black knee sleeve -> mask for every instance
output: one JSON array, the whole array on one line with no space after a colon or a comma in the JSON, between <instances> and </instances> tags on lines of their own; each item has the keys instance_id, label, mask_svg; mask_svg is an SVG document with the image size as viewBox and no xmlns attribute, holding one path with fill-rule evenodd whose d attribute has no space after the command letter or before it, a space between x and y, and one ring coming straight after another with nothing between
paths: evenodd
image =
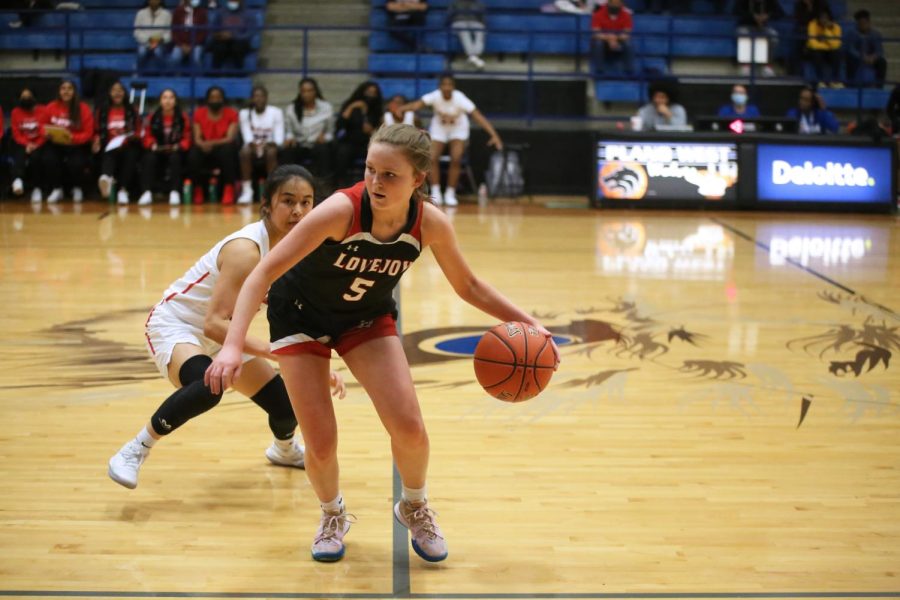
<instances>
[{"instance_id":1,"label":"black knee sleeve","mask_svg":"<svg viewBox=\"0 0 900 600\"><path fill-rule=\"evenodd\" d=\"M297 421L295 417L285 385L280 375L276 376L260 389L251 399L269 414L269 426L275 438L284 440L292 437L297 425Z\"/></svg>"},{"instance_id":2,"label":"black knee sleeve","mask_svg":"<svg viewBox=\"0 0 900 600\"><path fill-rule=\"evenodd\" d=\"M170 433L191 419L215 407L221 399L222 394L213 394L208 387L204 385L203 376L207 368L213 361L207 356L199 355L190 358L183 364L179 372L179 378L183 386L163 402L151 418L151 422L156 432L163 436Z\"/></svg>"},{"instance_id":3,"label":"black knee sleeve","mask_svg":"<svg viewBox=\"0 0 900 600\"><path fill-rule=\"evenodd\" d=\"M183 387L195 381L203 381L205 372L213 361L209 356L203 355L195 355L186 360L182 365L179 371L179 379Z\"/></svg>"}]
</instances>

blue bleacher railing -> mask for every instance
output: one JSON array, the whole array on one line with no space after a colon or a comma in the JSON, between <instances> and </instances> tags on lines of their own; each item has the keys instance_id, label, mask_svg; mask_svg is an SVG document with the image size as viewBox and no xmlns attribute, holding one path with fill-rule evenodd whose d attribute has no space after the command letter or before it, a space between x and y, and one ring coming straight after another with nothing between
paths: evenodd
<instances>
[{"instance_id":1,"label":"blue bleacher railing","mask_svg":"<svg viewBox=\"0 0 900 600\"><path fill-rule=\"evenodd\" d=\"M52 50L64 53L67 67L61 71L0 68L0 75L78 76L87 69L107 67L130 75L127 80L141 79L153 82L147 93L152 97L160 85L177 86L187 98L200 98L214 79L233 80L233 97L249 95L251 75L266 73L290 74L299 77L329 74L359 74L361 79L372 77L418 95L433 88L437 74L450 63L446 56L461 52L456 32L444 26L427 26L414 31L426 51L410 52L392 38L386 26L350 27L295 25L263 25L261 11L255 11L257 26L252 28L254 54L242 69L198 69L190 62L174 71L169 66L136 69L136 47L130 22L117 26L92 18L91 11L55 11L39 24L23 29L7 28L0 40L0 49L20 49ZM632 75L621 73L594 79L590 71L590 49L592 33L588 17L573 15L535 15L531 9L514 13L534 18L534 25L552 23L552 27L525 29L489 27L487 53L521 57L520 68L495 67L479 73L464 71L465 76L499 78L525 78L526 86L525 110L520 114L489 116L525 119L529 125L535 120L563 118L536 115L536 82L545 79L582 79L599 92L598 100L644 102L648 83L660 77L676 78L670 67L673 58L696 56L705 47L718 48L720 58L734 58L736 45L735 20L716 16L675 18L669 17L639 16L631 36L638 65L654 65L656 70L640 68ZM324 32L369 33L370 60L366 68L318 68L310 56L311 36ZM296 68L277 69L259 68L255 60L263 31L299 31L301 35L301 55ZM831 107L857 111L858 116L870 109L884 107L891 82L885 88L853 87L820 90ZM727 81L755 86L760 78L754 69L746 76L707 75L678 73L676 77L693 81ZM540 55L569 56L572 66L541 70L535 62ZM782 60L796 44L793 32L782 32L777 57ZM766 80L802 83L803 77L788 76ZM0 26L5 26L13 12L0 12ZM884 45L900 44L900 38L884 38ZM619 117L584 117L573 118L605 120ZM714 31L704 30L703 24L718 26ZM378 56L403 56L379 61ZM505 22L499 14L493 24ZM123 14L133 15L133 11L117 11Z\"/></svg>"}]
</instances>

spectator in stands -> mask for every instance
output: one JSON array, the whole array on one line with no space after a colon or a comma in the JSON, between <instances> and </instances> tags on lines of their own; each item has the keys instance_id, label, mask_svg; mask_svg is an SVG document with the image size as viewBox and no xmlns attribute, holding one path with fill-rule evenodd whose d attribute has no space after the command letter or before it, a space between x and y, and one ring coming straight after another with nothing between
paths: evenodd
<instances>
[{"instance_id":1,"label":"spectator in stands","mask_svg":"<svg viewBox=\"0 0 900 600\"><path fill-rule=\"evenodd\" d=\"M143 144L146 151L142 159L141 184L143 192L138 201L139 205L151 205L154 186L162 181L162 189L168 191L169 205L179 205L181 198L179 193L183 182L183 166L185 154L191 148L191 125L189 117L182 109L174 90L166 89L160 94L158 107L147 119L144 126Z\"/></svg>"},{"instance_id":2,"label":"spectator in stands","mask_svg":"<svg viewBox=\"0 0 900 600\"><path fill-rule=\"evenodd\" d=\"M424 34L417 30L425 26L428 5L426 0L389 0L385 5L385 9L388 15L389 29L390 35L408 47L413 50L425 50L425 44L421 38Z\"/></svg>"},{"instance_id":3,"label":"spectator in stands","mask_svg":"<svg viewBox=\"0 0 900 600\"><path fill-rule=\"evenodd\" d=\"M386 126L398 123L420 126L417 119L414 111L410 110L401 110L407 103L406 97L401 94L395 94L388 102L385 107L385 111L383 117L383 122Z\"/></svg>"},{"instance_id":4,"label":"spectator in stands","mask_svg":"<svg viewBox=\"0 0 900 600\"><path fill-rule=\"evenodd\" d=\"M760 113L758 107L752 104L748 104L748 95L746 86L739 84L733 86L730 98L731 102L721 107L718 112L718 116L725 117L735 117L750 118L759 117Z\"/></svg>"},{"instance_id":5,"label":"spectator in stands","mask_svg":"<svg viewBox=\"0 0 900 600\"><path fill-rule=\"evenodd\" d=\"M284 147L282 161L300 164L310 163L313 174L321 180L328 180L331 176L334 133L334 110L330 102L325 101L317 81L308 77L300 81L298 94L293 103L287 106L285 110L286 137Z\"/></svg>"},{"instance_id":6,"label":"spectator in stands","mask_svg":"<svg viewBox=\"0 0 900 600\"><path fill-rule=\"evenodd\" d=\"M859 10L854 15L856 25L854 30L848 33L846 50L847 60L848 80L858 84L863 84L869 82L879 87L883 86L886 74L887 66L880 32L872 28L870 12L866 10ZM871 75L871 80L866 76L867 72Z\"/></svg>"},{"instance_id":7,"label":"spectator in stands","mask_svg":"<svg viewBox=\"0 0 900 600\"><path fill-rule=\"evenodd\" d=\"M239 117L243 145L240 151L240 167L242 179L242 189L237 204L251 204L254 198L253 181L253 174L256 169L265 173L260 179L266 179L278 165L278 152L285 140L284 113L280 108L268 105L268 92L264 85L255 85L252 91L251 106L240 110Z\"/></svg>"},{"instance_id":8,"label":"spectator in stands","mask_svg":"<svg viewBox=\"0 0 900 600\"><path fill-rule=\"evenodd\" d=\"M211 21L212 31L210 43L210 48L213 58L213 68L222 69L227 63L231 63L234 69L240 70L244 69L244 61L251 48L250 44L256 24L250 13L244 10L242 0L227 0L224 7L219 7L212 15Z\"/></svg>"},{"instance_id":9,"label":"spectator in stands","mask_svg":"<svg viewBox=\"0 0 900 600\"><path fill-rule=\"evenodd\" d=\"M674 90L664 84L652 84L649 89L650 102L641 107L637 114L641 124L640 131L653 131L660 127L683 127L687 125L687 116L684 107L674 102L676 99Z\"/></svg>"},{"instance_id":10,"label":"spectator in stands","mask_svg":"<svg viewBox=\"0 0 900 600\"><path fill-rule=\"evenodd\" d=\"M433 114L429 128L432 147L432 166L430 174L431 197L439 205L456 206L458 202L456 196L456 189L462 164L462 160L470 134L470 126L468 115L470 114L489 135L488 144L502 151L503 144L499 136L491 124L464 93L455 88L455 81L452 75L444 74L440 80L439 89L429 92L417 100L399 108L400 113L409 110L416 111L426 106L431 107ZM448 170L446 191L442 194L440 183L440 158L445 149L449 147L450 163Z\"/></svg>"},{"instance_id":11,"label":"spectator in stands","mask_svg":"<svg viewBox=\"0 0 900 600\"><path fill-rule=\"evenodd\" d=\"M32 25L37 17L40 15L40 11L47 11L55 9L55 2L51 0L12 0L9 6L3 7L7 9L21 10L18 19L9 23L9 27L13 28L28 27Z\"/></svg>"},{"instance_id":12,"label":"spectator in stands","mask_svg":"<svg viewBox=\"0 0 900 600\"><path fill-rule=\"evenodd\" d=\"M592 42L592 65L595 76L604 74L615 70L614 66L619 62L626 74L634 74L634 66L633 50L631 42L631 33L633 29L632 11L624 5L623 0L609 0L606 5L600 7L592 15L591 26L593 31Z\"/></svg>"},{"instance_id":13,"label":"spectator in stands","mask_svg":"<svg viewBox=\"0 0 900 600\"><path fill-rule=\"evenodd\" d=\"M485 7L483 3L477 0L453 0L448 8L448 22L453 30L457 32L458 38L469 63L479 70L484 69L485 64L480 55L484 52L485 42Z\"/></svg>"},{"instance_id":14,"label":"spectator in stands","mask_svg":"<svg viewBox=\"0 0 900 600\"><path fill-rule=\"evenodd\" d=\"M791 67L791 71L797 74L802 74L802 59L805 55L809 22L814 19L823 8L828 8L826 0L795 0L793 15L793 33L792 56L790 57Z\"/></svg>"},{"instance_id":15,"label":"spectator in stands","mask_svg":"<svg viewBox=\"0 0 900 600\"><path fill-rule=\"evenodd\" d=\"M126 100L126 91L122 82L116 81L109 88L107 98L95 111L95 133L92 146L92 153L101 155L101 174L98 181L98 187L103 200L109 196L111 187L114 181L118 183L117 200L118 204L128 204L129 200L128 188L132 185L136 167L140 158L142 125L140 116L131 103Z\"/></svg>"},{"instance_id":16,"label":"spectator in stands","mask_svg":"<svg viewBox=\"0 0 900 600\"><path fill-rule=\"evenodd\" d=\"M236 142L239 129L239 114L233 108L226 106L224 90L218 86L211 86L206 92L205 105L195 110L193 124L193 146L188 156L189 173L193 184L193 203L198 204L203 202L203 191L208 185L210 175L218 171L218 181L222 183L222 204L233 204L235 200L234 184L237 178L237 151Z\"/></svg>"},{"instance_id":17,"label":"spectator in stands","mask_svg":"<svg viewBox=\"0 0 900 600\"><path fill-rule=\"evenodd\" d=\"M31 199L32 203L40 203L43 199L39 169L41 162L42 148L46 141L46 137L42 123L41 114L43 107L36 102L33 92L27 86L20 93L17 107L12 110L10 117L11 136L12 136L10 149L12 161L11 170L13 193L18 196L24 193L26 185L33 185Z\"/></svg>"},{"instance_id":18,"label":"spectator in stands","mask_svg":"<svg viewBox=\"0 0 900 600\"><path fill-rule=\"evenodd\" d=\"M814 74L814 78L820 86L828 84L836 88L844 87L840 80L842 33L840 25L835 21L829 8L822 8L816 18L809 22L806 56L811 63Z\"/></svg>"},{"instance_id":19,"label":"spectator in stands","mask_svg":"<svg viewBox=\"0 0 900 600\"><path fill-rule=\"evenodd\" d=\"M65 79L59 86L57 99L45 105L41 113L41 121L48 139L43 147L42 158L42 177L52 191L47 198L47 203L57 203L63 196L63 184L68 183L71 187L73 202L80 203L83 199L82 184L87 164L88 148L94 132L92 112L89 107L80 100L74 82Z\"/></svg>"},{"instance_id":20,"label":"spectator in stands","mask_svg":"<svg viewBox=\"0 0 900 600\"><path fill-rule=\"evenodd\" d=\"M165 61L167 45L172 41L171 31L172 17L171 12L162 6L162 0L147 0L146 6L138 11L134 20L134 37L137 43L138 67L142 69L147 68L160 69Z\"/></svg>"},{"instance_id":21,"label":"spectator in stands","mask_svg":"<svg viewBox=\"0 0 900 600\"><path fill-rule=\"evenodd\" d=\"M336 124L336 147L335 152L337 187L345 187L350 185L356 180L351 168L354 162L366 156L369 139L374 131L380 126L383 114L383 101L381 89L375 81L365 81L359 85L341 107Z\"/></svg>"},{"instance_id":22,"label":"spectator in stands","mask_svg":"<svg viewBox=\"0 0 900 600\"><path fill-rule=\"evenodd\" d=\"M738 26L737 30L739 49L743 39L750 41L754 48L758 48L758 40L763 39L767 41L766 47L764 51L766 63L763 68L762 73L766 78L776 75L770 63L778 43L778 33L772 26L772 22L777 20L784 16L784 12L778 0L737 0L734 5L738 20ZM742 74L749 75L751 70L751 64L742 64L741 68ZM761 62L762 57L754 56L754 62Z\"/></svg>"},{"instance_id":23,"label":"spectator in stands","mask_svg":"<svg viewBox=\"0 0 900 600\"><path fill-rule=\"evenodd\" d=\"M207 8L203 4L203 0L182 0L175 10L172 21L172 39L173 45L170 57L170 62L176 70L188 64L196 69L202 66L203 49L206 43L208 32L206 28L209 20Z\"/></svg>"},{"instance_id":24,"label":"spectator in stands","mask_svg":"<svg viewBox=\"0 0 900 600\"><path fill-rule=\"evenodd\" d=\"M806 86L800 91L797 107L790 109L787 113L787 117L798 120L798 132L802 134L820 134L837 133L839 129L839 124L834 114L826 110L824 101L812 86Z\"/></svg>"}]
</instances>

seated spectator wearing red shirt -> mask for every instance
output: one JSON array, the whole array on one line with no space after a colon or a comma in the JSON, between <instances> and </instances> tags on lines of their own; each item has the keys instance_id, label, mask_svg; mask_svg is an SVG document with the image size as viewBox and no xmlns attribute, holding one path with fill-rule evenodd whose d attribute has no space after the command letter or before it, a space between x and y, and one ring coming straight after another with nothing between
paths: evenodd
<instances>
[{"instance_id":1,"label":"seated spectator wearing red shirt","mask_svg":"<svg viewBox=\"0 0 900 600\"><path fill-rule=\"evenodd\" d=\"M128 188L132 185L137 164L142 148L140 140L142 125L140 117L132 104L126 101L126 91L122 82L116 81L110 86L106 102L97 108L95 114L95 133L92 148L93 153L101 156L101 175L98 181L98 187L102 198L108 198L113 181L118 182L117 203L122 204L129 204Z\"/></svg>"},{"instance_id":2,"label":"seated spectator wearing red shirt","mask_svg":"<svg viewBox=\"0 0 900 600\"><path fill-rule=\"evenodd\" d=\"M591 25L594 32L592 40L592 64L594 75L608 74L615 71L634 74L634 56L631 40L631 34L633 27L632 11L624 6L623 0L609 0L607 4L594 11ZM621 68L616 64L621 62Z\"/></svg>"},{"instance_id":3,"label":"seated spectator wearing red shirt","mask_svg":"<svg viewBox=\"0 0 900 600\"><path fill-rule=\"evenodd\" d=\"M176 94L172 89L162 90L159 99L159 107L145 121L143 134L144 156L142 161L141 180L143 192L138 202L139 206L152 204L152 195L155 182L164 182L163 190L168 192L170 205L179 205L181 200L180 193L182 182L182 167L185 153L191 148L191 122L186 113L182 110Z\"/></svg>"},{"instance_id":4,"label":"seated spectator wearing red shirt","mask_svg":"<svg viewBox=\"0 0 900 600\"><path fill-rule=\"evenodd\" d=\"M39 167L41 163L42 146L46 143L46 138L41 120L41 114L43 107L37 103L31 90L26 87L20 92L18 106L12 110L10 120L12 137L11 144L12 170L11 174L13 178L12 190L15 195L20 195L24 193L26 183L34 185L31 197L32 203L40 203L43 198L42 190L39 184Z\"/></svg>"},{"instance_id":5,"label":"seated spectator wearing red shirt","mask_svg":"<svg viewBox=\"0 0 900 600\"><path fill-rule=\"evenodd\" d=\"M71 80L64 80L59 87L57 99L47 104L41 112L41 120L48 138L43 148L42 157L43 180L52 191L47 198L47 203L57 203L63 196L63 184L68 183L71 187L73 202L80 203L83 199L82 182L87 164L89 144L94 134L93 117L88 105L81 102L74 84Z\"/></svg>"},{"instance_id":6,"label":"seated spectator wearing red shirt","mask_svg":"<svg viewBox=\"0 0 900 600\"><path fill-rule=\"evenodd\" d=\"M208 31L206 27L209 21L207 8L203 4L203 0L184 0L175 8L172 21L172 41L173 45L169 60L173 68L177 69L188 63L195 68L201 67L204 47L207 41Z\"/></svg>"},{"instance_id":7,"label":"seated spectator wearing red shirt","mask_svg":"<svg viewBox=\"0 0 900 600\"><path fill-rule=\"evenodd\" d=\"M203 194L211 172L219 169L218 179L223 183L222 194L222 204L234 204L234 185L237 178L237 135L239 131L239 115L234 109L225 105L225 92L220 86L212 86L207 90L205 105L197 109L194 114L193 135L194 146L188 157L189 170L191 178L194 183L194 203L203 203Z\"/></svg>"}]
</instances>

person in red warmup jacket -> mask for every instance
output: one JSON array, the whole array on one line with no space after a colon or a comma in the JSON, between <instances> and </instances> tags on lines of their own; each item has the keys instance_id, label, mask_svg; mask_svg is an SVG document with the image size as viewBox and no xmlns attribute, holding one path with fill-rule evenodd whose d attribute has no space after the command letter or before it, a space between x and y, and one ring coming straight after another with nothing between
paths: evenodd
<instances>
[{"instance_id":1,"label":"person in red warmup jacket","mask_svg":"<svg viewBox=\"0 0 900 600\"><path fill-rule=\"evenodd\" d=\"M237 111L226 105L224 90L218 86L212 86L207 90L205 104L194 112L193 137L194 146L189 156L189 171L195 184L206 175L215 169L219 170L219 181L223 182L222 193L222 204L233 204L235 199L234 186L238 173L238 150L236 141L239 130L239 116ZM208 186L194 185L194 203L203 203L203 189Z\"/></svg>"},{"instance_id":2,"label":"person in red warmup jacket","mask_svg":"<svg viewBox=\"0 0 900 600\"><path fill-rule=\"evenodd\" d=\"M132 183L141 151L140 139L142 128L140 116L132 104L127 101L125 86L119 81L115 81L109 88L106 102L97 107L95 115L95 133L92 146L93 153L101 156L101 175L98 181L98 187L102 198L108 198L113 181L118 182L117 202L121 204L129 203L128 188Z\"/></svg>"},{"instance_id":3,"label":"person in red warmup jacket","mask_svg":"<svg viewBox=\"0 0 900 600\"><path fill-rule=\"evenodd\" d=\"M31 183L33 187L31 198L32 203L40 203L44 197L37 172L41 163L42 148L47 140L41 120L42 106L38 104L32 91L26 87L20 92L18 106L11 111L10 122L12 139L10 144L12 161L12 190L15 195L20 195L24 193L26 183Z\"/></svg>"},{"instance_id":4,"label":"person in red warmup jacket","mask_svg":"<svg viewBox=\"0 0 900 600\"><path fill-rule=\"evenodd\" d=\"M90 108L80 100L74 83L70 80L64 80L59 86L57 99L45 105L41 113L41 120L48 138L42 154L42 165L43 175L52 191L47 198L47 203L57 203L63 196L63 186L66 182L71 188L73 202L80 203L83 199L82 182L87 164L89 144L94 134L93 117Z\"/></svg>"},{"instance_id":5,"label":"person in red warmup jacket","mask_svg":"<svg viewBox=\"0 0 900 600\"><path fill-rule=\"evenodd\" d=\"M146 151L142 160L141 179L143 192L138 201L139 205L151 205L154 182L163 181L168 192L170 205L178 205L180 201L180 191L182 183L182 168L185 153L191 148L191 121L182 109L174 90L166 89L160 93L158 108L145 120L144 129L143 144ZM164 177L168 169L168 178Z\"/></svg>"}]
</instances>

